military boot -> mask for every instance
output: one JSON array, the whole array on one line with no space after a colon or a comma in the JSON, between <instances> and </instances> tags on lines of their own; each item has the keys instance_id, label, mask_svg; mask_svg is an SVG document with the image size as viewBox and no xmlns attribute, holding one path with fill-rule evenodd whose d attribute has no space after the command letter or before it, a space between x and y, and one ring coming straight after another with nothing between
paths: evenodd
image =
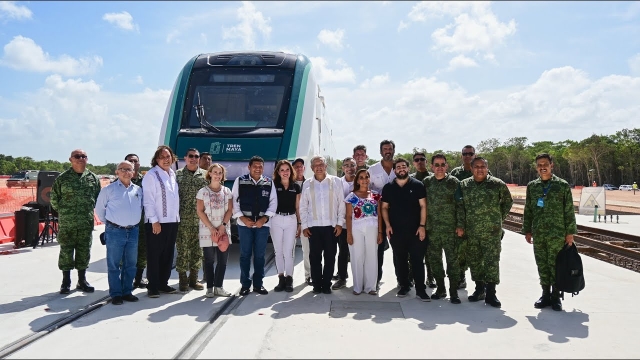
<instances>
[{"instance_id":1,"label":"military boot","mask_svg":"<svg viewBox=\"0 0 640 360\"><path fill-rule=\"evenodd\" d=\"M468 300L471 302L477 302L477 301L485 299L485 283L481 281L476 281L475 284L475 290L472 295L468 296Z\"/></svg>"},{"instance_id":2,"label":"military boot","mask_svg":"<svg viewBox=\"0 0 640 360\"><path fill-rule=\"evenodd\" d=\"M453 304L461 304L461 301L458 295L457 288L455 285L450 284L449 292L450 298L450 302Z\"/></svg>"},{"instance_id":3,"label":"military boot","mask_svg":"<svg viewBox=\"0 0 640 360\"><path fill-rule=\"evenodd\" d=\"M543 289L542 296L534 303L534 307L538 309L541 309L551 305L550 295L550 290L551 286L549 285L542 285L542 291Z\"/></svg>"},{"instance_id":4,"label":"military boot","mask_svg":"<svg viewBox=\"0 0 640 360\"><path fill-rule=\"evenodd\" d=\"M67 270L63 272L63 279L62 284L60 288L60 294L69 294L70 292L71 280L70 276L70 272L71 271Z\"/></svg>"},{"instance_id":5,"label":"military boot","mask_svg":"<svg viewBox=\"0 0 640 360\"><path fill-rule=\"evenodd\" d=\"M184 292L188 292L189 290L189 280L187 276L186 272L179 272L179 291Z\"/></svg>"},{"instance_id":6,"label":"military boot","mask_svg":"<svg viewBox=\"0 0 640 360\"><path fill-rule=\"evenodd\" d=\"M143 276L144 268L137 268L136 273L133 284L133 288L146 288L148 284L148 283L147 279L143 279L142 276Z\"/></svg>"},{"instance_id":7,"label":"military boot","mask_svg":"<svg viewBox=\"0 0 640 360\"><path fill-rule=\"evenodd\" d=\"M457 286L458 289L466 289L467 285L465 274L465 272L461 272L460 276L460 280Z\"/></svg>"},{"instance_id":8,"label":"military boot","mask_svg":"<svg viewBox=\"0 0 640 360\"><path fill-rule=\"evenodd\" d=\"M279 274L278 277L279 281L277 286L274 289L275 292L280 292L284 290L286 286L285 278L284 274Z\"/></svg>"},{"instance_id":9,"label":"military boot","mask_svg":"<svg viewBox=\"0 0 640 360\"><path fill-rule=\"evenodd\" d=\"M204 290L204 286L198 282L198 275L199 271L197 270L193 270L193 268L190 272L189 281L189 287L190 287L197 291Z\"/></svg>"},{"instance_id":10,"label":"military boot","mask_svg":"<svg viewBox=\"0 0 640 360\"><path fill-rule=\"evenodd\" d=\"M87 282L86 277L86 270L78 270L78 282L76 286L76 289L81 290L84 292L93 293L95 289Z\"/></svg>"},{"instance_id":11,"label":"military boot","mask_svg":"<svg viewBox=\"0 0 640 360\"><path fill-rule=\"evenodd\" d=\"M501 303L496 296L496 283L487 283L486 287L486 291L485 304L488 304L494 307L500 308L501 307Z\"/></svg>"},{"instance_id":12,"label":"military boot","mask_svg":"<svg viewBox=\"0 0 640 360\"><path fill-rule=\"evenodd\" d=\"M436 300L445 298L447 294L444 281L444 278L437 278L435 280L437 287L434 293L432 294L431 299L435 299Z\"/></svg>"},{"instance_id":13,"label":"military boot","mask_svg":"<svg viewBox=\"0 0 640 360\"><path fill-rule=\"evenodd\" d=\"M560 293L558 289L554 286L550 297L550 302L551 306L554 311L562 311L562 304L560 298Z\"/></svg>"},{"instance_id":14,"label":"military boot","mask_svg":"<svg viewBox=\"0 0 640 360\"><path fill-rule=\"evenodd\" d=\"M291 292L294 290L293 285L293 280L292 276L286 276L285 279L285 291L287 292Z\"/></svg>"}]
</instances>

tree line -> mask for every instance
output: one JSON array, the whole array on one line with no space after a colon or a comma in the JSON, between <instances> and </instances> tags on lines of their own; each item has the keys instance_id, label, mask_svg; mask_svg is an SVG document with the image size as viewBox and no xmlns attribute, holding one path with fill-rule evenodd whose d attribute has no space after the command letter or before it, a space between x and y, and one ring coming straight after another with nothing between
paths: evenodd
<instances>
[{"instance_id":1,"label":"tree line","mask_svg":"<svg viewBox=\"0 0 640 360\"><path fill-rule=\"evenodd\" d=\"M11 175L19 171L26 170L54 171L63 172L71 167L71 162L61 162L53 160L37 161L30 157L16 157L0 154L0 175ZM116 163L107 163L109 164L96 166L96 165L87 164L88 169L98 175L114 175L118 164ZM140 171L149 170L149 167L140 166Z\"/></svg>"},{"instance_id":2,"label":"tree line","mask_svg":"<svg viewBox=\"0 0 640 360\"><path fill-rule=\"evenodd\" d=\"M550 154L554 161L554 173L573 185L588 186L593 180L600 186L605 183L614 185L631 184L640 179L640 128L621 130L612 135L593 135L580 141L566 140L560 142L544 141L528 143L528 137L514 137L502 142L497 138L490 138L474 144L477 156L482 156L488 160L489 168L493 175L508 183L523 185L538 177L534 160L536 155L545 152ZM450 170L461 165L461 151L452 151L436 150L430 152L423 148L414 147L413 152L396 154L396 158L401 157L407 159L411 165L411 173L416 171L412 160L414 151L422 151L427 155L429 171L430 157L436 153L443 153L447 158ZM371 157L380 152L376 149L367 149L370 165L380 161ZM338 160L338 169L341 169L342 160Z\"/></svg>"}]
</instances>

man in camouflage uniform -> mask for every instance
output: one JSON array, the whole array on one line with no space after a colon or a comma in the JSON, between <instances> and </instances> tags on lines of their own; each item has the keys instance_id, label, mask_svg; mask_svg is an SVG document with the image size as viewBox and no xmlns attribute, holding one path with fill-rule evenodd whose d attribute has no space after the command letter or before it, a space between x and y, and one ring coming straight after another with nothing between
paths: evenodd
<instances>
[{"instance_id":1,"label":"man in camouflage uniform","mask_svg":"<svg viewBox=\"0 0 640 360\"><path fill-rule=\"evenodd\" d=\"M475 302L485 298L485 303L495 307L500 307L501 303L496 296L496 286L499 282L499 264L501 248L501 241L504 235L502 223L510 211L513 201L509 190L503 181L488 174L488 161L481 157L476 157L471 163L474 177L465 179L460 183L456 194L457 198L462 204L464 210L462 214L464 229L458 229L458 236L467 235L467 243L466 256L471 272L472 279L476 285L474 293L468 297L470 302ZM486 298L485 295L485 283L486 285Z\"/></svg>"},{"instance_id":2,"label":"man in camouflage uniform","mask_svg":"<svg viewBox=\"0 0 640 360\"><path fill-rule=\"evenodd\" d=\"M444 249L447 265L447 274L449 278L449 286L450 302L454 304L461 304L457 293L459 272L458 263L458 246L462 239L456 236L456 228L463 228L461 203L456 201L455 194L459 184L458 180L446 172L448 166L444 154L439 153L432 156L431 163L434 174L428 177L423 181L427 196L427 218L426 227L430 242L428 252L432 274L434 275L437 288L430 298L435 299L445 298L446 294L444 279L445 273L442 262L442 253Z\"/></svg>"},{"instance_id":3,"label":"man in camouflage uniform","mask_svg":"<svg viewBox=\"0 0 640 360\"><path fill-rule=\"evenodd\" d=\"M63 280L60 290L60 294L69 294L71 283L70 271L75 268L78 273L78 282L75 288L87 292L93 292L94 288L86 281L86 270L89 265L92 240L92 233L94 226L94 209L101 187L98 177L86 168L88 158L86 152L80 148L72 151L70 158L71 168L65 171L56 178L51 189L50 201L52 208L58 212L59 228L57 238L60 248L58 266L63 273Z\"/></svg>"},{"instance_id":4,"label":"man in camouflage uniform","mask_svg":"<svg viewBox=\"0 0 640 360\"><path fill-rule=\"evenodd\" d=\"M534 307L540 309L550 305L557 311L562 310L559 292L554 286L551 292L551 287L555 282L556 257L565 244L571 245L573 241L573 235L577 233L577 229L571 189L566 181L552 174L553 166L553 160L549 154L544 153L537 156L535 160L539 178L528 183L527 188L522 231L527 242L531 244L534 237L533 249L543 293L539 300L534 303Z\"/></svg>"},{"instance_id":5,"label":"man in camouflage uniform","mask_svg":"<svg viewBox=\"0 0 640 360\"><path fill-rule=\"evenodd\" d=\"M188 291L190 287L196 290L203 290L204 286L198 282L198 275L201 265L203 257L202 249L199 244L199 224L196 209L196 196L198 191L209 184L205 178L207 171L199 167L199 159L200 155L198 149L190 148L184 158L186 162L185 167L176 171L176 179L178 186L180 206L179 208L180 222L178 226L176 245L177 252L176 269L179 275L179 290L183 292ZM186 271L190 271L188 278Z\"/></svg>"},{"instance_id":6,"label":"man in camouflage uniform","mask_svg":"<svg viewBox=\"0 0 640 360\"><path fill-rule=\"evenodd\" d=\"M146 240L144 228L144 207L143 210L139 226L138 249L137 261L136 265L137 269L133 284L133 288L146 288L148 281L147 279L142 277L147 264L146 253ZM140 165L139 157L135 154L128 154L125 158L125 160L131 162L134 166L134 174L131 180L132 183L142 188L142 181L143 175L139 173Z\"/></svg>"},{"instance_id":7,"label":"man in camouflage uniform","mask_svg":"<svg viewBox=\"0 0 640 360\"><path fill-rule=\"evenodd\" d=\"M425 152L413 152L413 164L417 171L414 173L410 174L410 176L422 182L429 176L434 174L428 170L426 166L427 160ZM424 257L425 260L427 285L430 288L436 288L436 283L430 262L430 258L429 253L431 249L431 246L428 246ZM412 277L411 265L409 266L410 279ZM428 232L426 236L429 236ZM410 259L409 262L410 265Z\"/></svg>"}]
</instances>

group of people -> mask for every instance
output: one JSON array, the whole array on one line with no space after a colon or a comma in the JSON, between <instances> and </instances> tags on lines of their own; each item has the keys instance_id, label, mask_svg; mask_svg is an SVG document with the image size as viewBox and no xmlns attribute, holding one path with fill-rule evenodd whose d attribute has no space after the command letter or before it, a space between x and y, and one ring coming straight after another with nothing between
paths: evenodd
<instances>
[{"instance_id":1,"label":"group of people","mask_svg":"<svg viewBox=\"0 0 640 360\"><path fill-rule=\"evenodd\" d=\"M429 160L423 152L414 152L412 160L417 171L411 175L409 160L395 157L395 144L391 139L380 142L381 161L369 166L365 145L355 146L352 156L342 160L343 177L327 174L327 159L316 155L308 161L314 176L305 179L305 159L278 160L272 177L264 175L264 160L256 155L249 160L248 173L235 179L232 189L225 187L226 168L218 163L213 163L210 155L193 148L186 150L184 167L175 171L171 168L178 158L169 146L159 146L152 159L152 167L143 177L139 173L139 156L129 153L116 169L118 179L101 190L97 176L86 169L87 155L82 149L74 150L70 156L71 168L57 178L52 189L51 204L59 213L60 269L64 272L60 293L70 292L70 270L78 269L78 290L93 291L86 278L93 225L93 209L105 226L109 290L113 304L139 300L132 293L133 287L147 288L148 297L155 298L161 293L205 289L198 279L199 268L204 264L207 297L232 295L222 287L227 261L231 218L236 220L240 242L240 296L248 295L251 291L264 295L270 292L263 286L265 255L269 235L273 243L278 282L273 291L293 291L293 273L297 238L302 244L305 281L317 295L346 287L350 262L354 295L379 293L385 251L391 247L399 297L406 297L414 286L416 298L425 301L448 298L452 304L461 304L457 289L466 288L465 272L469 269L476 288L468 297L469 302L483 301L494 307L502 306L496 295L496 286L500 283L499 262L504 231L502 225L514 201L505 183L489 173L487 160L476 155L474 147L469 144L462 149L463 164L450 171L445 154L436 153ZM560 296L554 285L555 256L565 243L571 245L576 228L570 188L566 182L552 174L553 160L549 154L541 154L535 160L540 177L528 184L523 229L526 241L533 244L543 295L533 306L561 310ZM177 251L178 290L168 285L172 267L174 246ZM141 278L146 264L147 279ZM427 295L427 287L436 289ZM449 278L448 292L444 281Z\"/></svg>"}]
</instances>

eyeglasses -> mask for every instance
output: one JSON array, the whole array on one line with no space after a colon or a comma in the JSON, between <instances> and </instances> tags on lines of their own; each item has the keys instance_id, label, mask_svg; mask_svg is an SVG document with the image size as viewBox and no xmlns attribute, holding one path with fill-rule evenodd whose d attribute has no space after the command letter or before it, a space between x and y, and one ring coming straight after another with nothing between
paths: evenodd
<instances>
[{"instance_id":1,"label":"eyeglasses","mask_svg":"<svg viewBox=\"0 0 640 360\"><path fill-rule=\"evenodd\" d=\"M343 164L342 167L353 168L354 168L357 166L353 164Z\"/></svg>"},{"instance_id":2,"label":"eyeglasses","mask_svg":"<svg viewBox=\"0 0 640 360\"><path fill-rule=\"evenodd\" d=\"M125 168L118 168L117 170L124 172L131 172L135 171L133 169Z\"/></svg>"},{"instance_id":3,"label":"eyeglasses","mask_svg":"<svg viewBox=\"0 0 640 360\"><path fill-rule=\"evenodd\" d=\"M422 162L426 161L426 158L416 158L412 161L417 162Z\"/></svg>"},{"instance_id":4,"label":"eyeglasses","mask_svg":"<svg viewBox=\"0 0 640 360\"><path fill-rule=\"evenodd\" d=\"M160 156L156 159L161 160L171 160L172 158L172 156Z\"/></svg>"},{"instance_id":5,"label":"eyeglasses","mask_svg":"<svg viewBox=\"0 0 640 360\"><path fill-rule=\"evenodd\" d=\"M472 152L463 152L462 155L465 156L472 156L476 153Z\"/></svg>"},{"instance_id":6,"label":"eyeglasses","mask_svg":"<svg viewBox=\"0 0 640 360\"><path fill-rule=\"evenodd\" d=\"M442 167L442 168L446 167L446 163L435 163L434 162L433 167L438 168Z\"/></svg>"},{"instance_id":7,"label":"eyeglasses","mask_svg":"<svg viewBox=\"0 0 640 360\"><path fill-rule=\"evenodd\" d=\"M200 158L200 155L196 154L188 154L187 156L190 158Z\"/></svg>"},{"instance_id":8,"label":"eyeglasses","mask_svg":"<svg viewBox=\"0 0 640 360\"><path fill-rule=\"evenodd\" d=\"M71 156L75 159L87 159L88 157L87 155L83 155L78 154Z\"/></svg>"}]
</instances>

